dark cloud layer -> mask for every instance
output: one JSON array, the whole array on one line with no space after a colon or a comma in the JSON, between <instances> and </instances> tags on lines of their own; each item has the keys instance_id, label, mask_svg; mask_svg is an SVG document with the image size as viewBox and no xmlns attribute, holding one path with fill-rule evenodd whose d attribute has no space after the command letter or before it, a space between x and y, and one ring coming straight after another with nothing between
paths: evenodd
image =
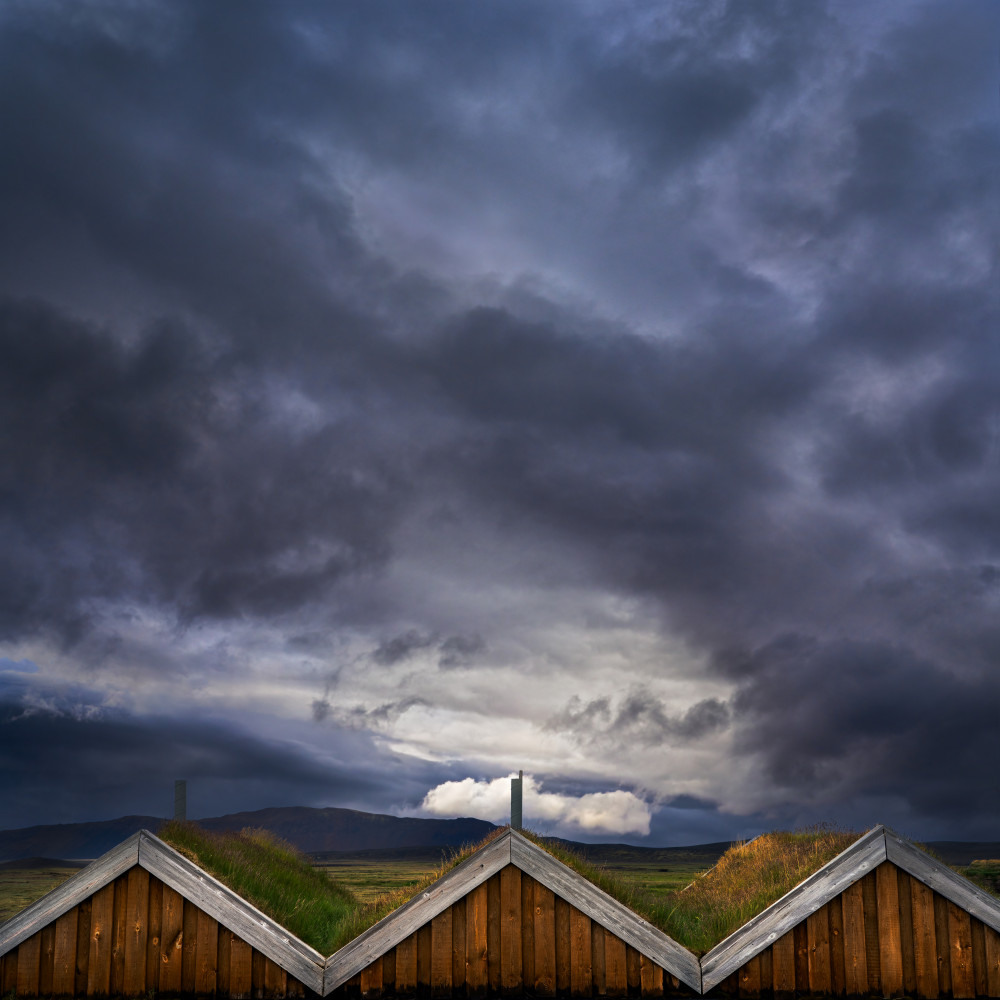
<instances>
[{"instance_id":1,"label":"dark cloud layer","mask_svg":"<svg viewBox=\"0 0 1000 1000\"><path fill-rule=\"evenodd\" d=\"M1000 823L995 781L1000 553L999 171L995 5L611 4L151 4L135 6L11 4L0 22L0 492L0 664L32 660L102 713L125 688L175 676L174 706L212 681L246 699L270 656L275 684L299 685L311 741L372 730L390 741L416 712L467 712L475 690L487 722L491 698L557 666L495 595L517 592L559 608L563 589L651 606L662 639L684 643L691 661L644 677L610 670L577 697L572 676L550 705L521 705L539 737L594 748L692 838L789 818L895 819L950 836ZM56 712L27 713L34 676L21 670L0 723L12 823L41 821L52 789L66 789L56 757L100 742L106 807L131 795L128 772L106 763L131 742L193 754L207 782L264 774L258 793L319 802L391 800L392 768L328 773L274 743L127 706L100 727ZM758 785L672 787L669 752L709 753L752 761ZM662 783L629 774L629 746L663 751ZM449 567L477 557L476 577L441 586ZM671 705L655 682L683 676L685 703ZM420 800L406 767L400 765L399 801ZM454 772L427 751L429 784ZM264 805L244 790L231 807Z\"/></svg>"}]
</instances>

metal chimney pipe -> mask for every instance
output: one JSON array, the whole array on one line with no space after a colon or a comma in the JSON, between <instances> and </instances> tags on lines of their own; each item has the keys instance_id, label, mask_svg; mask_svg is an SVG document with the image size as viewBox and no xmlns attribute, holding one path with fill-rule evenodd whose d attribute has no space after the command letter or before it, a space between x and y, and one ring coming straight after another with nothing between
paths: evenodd
<instances>
[{"instance_id":1,"label":"metal chimney pipe","mask_svg":"<svg viewBox=\"0 0 1000 1000\"><path fill-rule=\"evenodd\" d=\"M179 779L174 782L174 820L186 821L186 780Z\"/></svg>"},{"instance_id":2,"label":"metal chimney pipe","mask_svg":"<svg viewBox=\"0 0 1000 1000\"><path fill-rule=\"evenodd\" d=\"M523 781L523 770L519 770L519 777L511 779L511 817L510 824L512 829L520 831L522 827Z\"/></svg>"}]
</instances>

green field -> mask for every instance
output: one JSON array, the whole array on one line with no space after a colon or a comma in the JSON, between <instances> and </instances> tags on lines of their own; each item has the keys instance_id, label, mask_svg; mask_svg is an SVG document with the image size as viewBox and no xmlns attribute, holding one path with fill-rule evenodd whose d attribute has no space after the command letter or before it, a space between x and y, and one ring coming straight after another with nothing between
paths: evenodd
<instances>
[{"instance_id":1,"label":"green field","mask_svg":"<svg viewBox=\"0 0 1000 1000\"><path fill-rule=\"evenodd\" d=\"M28 868L9 867L0 867L0 923L4 922L22 909L59 885L72 875L79 871L79 867L66 867L54 865Z\"/></svg>"}]
</instances>

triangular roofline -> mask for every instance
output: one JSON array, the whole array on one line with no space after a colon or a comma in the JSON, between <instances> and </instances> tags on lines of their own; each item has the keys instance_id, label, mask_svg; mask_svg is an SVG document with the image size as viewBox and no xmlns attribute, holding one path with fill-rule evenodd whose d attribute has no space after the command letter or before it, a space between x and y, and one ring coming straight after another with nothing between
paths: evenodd
<instances>
[{"instance_id":1,"label":"triangular roofline","mask_svg":"<svg viewBox=\"0 0 1000 1000\"><path fill-rule=\"evenodd\" d=\"M401 907L327 958L150 832L139 831L0 926L0 957L136 865L160 879L321 996L327 995L503 868L511 863L701 994L707 992L886 859L1000 933L1000 902L911 843L880 825L869 831L847 849L716 946L701 959L525 837L509 829Z\"/></svg>"},{"instance_id":2,"label":"triangular roofline","mask_svg":"<svg viewBox=\"0 0 1000 1000\"><path fill-rule=\"evenodd\" d=\"M882 825L878 825L766 909L743 925L704 955L701 961L702 977L702 992L708 992L798 924L886 860L891 862L1000 933L1000 902L913 844Z\"/></svg>"}]
</instances>

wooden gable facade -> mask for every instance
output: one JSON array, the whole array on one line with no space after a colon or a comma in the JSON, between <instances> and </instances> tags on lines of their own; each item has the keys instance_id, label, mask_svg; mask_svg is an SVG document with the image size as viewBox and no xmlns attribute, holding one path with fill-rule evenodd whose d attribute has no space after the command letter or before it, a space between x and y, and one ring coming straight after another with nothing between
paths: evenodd
<instances>
[{"instance_id":1,"label":"wooden gable facade","mask_svg":"<svg viewBox=\"0 0 1000 1000\"><path fill-rule=\"evenodd\" d=\"M6 996L211 996L243 998L330 996L349 998L531 996L548 997L658 997L708 995L786 1000L794 996L1000 997L1000 902L910 844L879 826L700 959L522 836L508 830L426 890L326 959L153 835L143 830L0 927L0 990Z\"/></svg>"}]
</instances>

